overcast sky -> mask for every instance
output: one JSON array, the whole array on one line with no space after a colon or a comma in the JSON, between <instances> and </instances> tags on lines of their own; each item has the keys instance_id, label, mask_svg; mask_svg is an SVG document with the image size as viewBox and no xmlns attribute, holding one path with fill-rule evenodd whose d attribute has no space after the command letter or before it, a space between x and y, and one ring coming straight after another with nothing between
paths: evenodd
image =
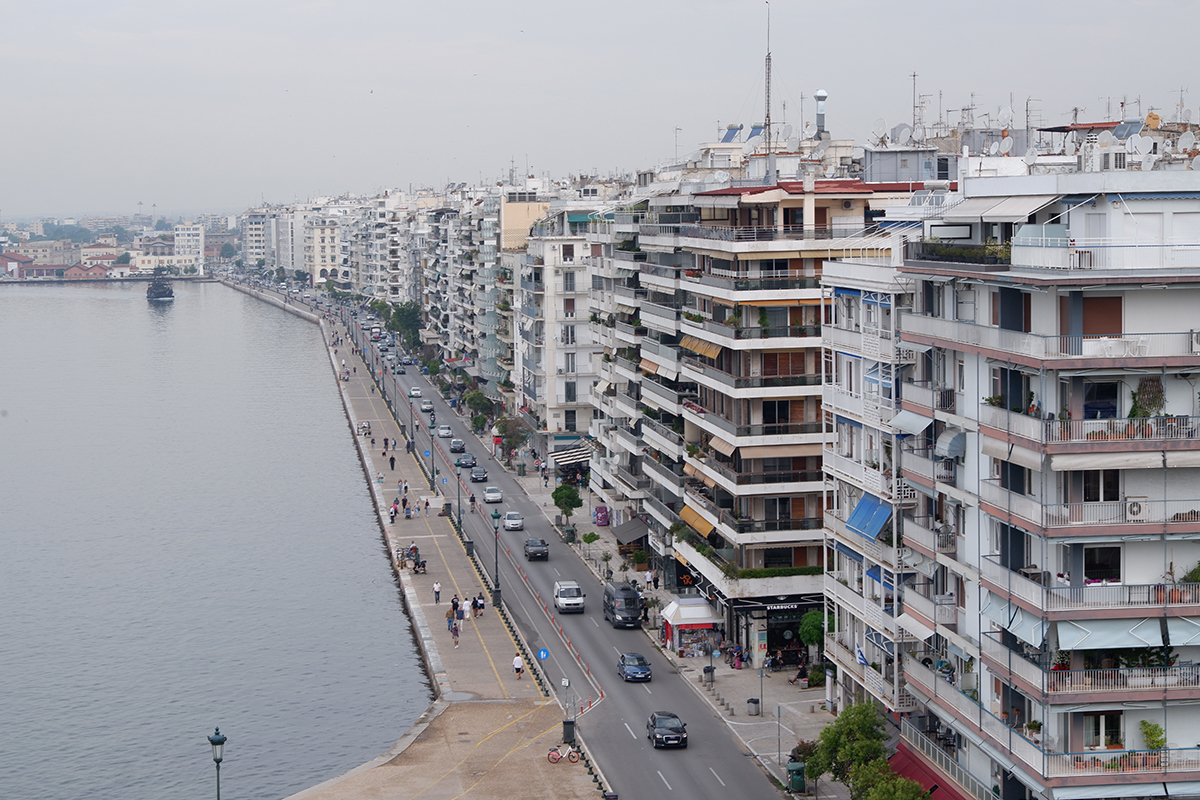
<instances>
[{"instance_id":1,"label":"overcast sky","mask_svg":"<svg viewBox=\"0 0 1200 800\"><path fill-rule=\"evenodd\" d=\"M608 0L599 4L560 0L421 2L406 0L205 0L41 0L6 4L0 53L6 111L0 127L0 218L136 213L141 208L174 217L202 211L239 211L261 202L292 202L313 196L489 180L525 171L556 176L641 169L674 157L687 154L728 124L762 121L767 5L761 0ZM1200 2L1160 0L820 2L775 0L772 5L773 119L795 123L814 118L813 91L828 90L828 125L834 136L864 139L881 116L889 126L912 120L912 78L927 99L926 121L975 101L978 117L1011 103L1023 125L1027 98L1042 124L1066 123L1077 105L1083 121L1119 116L1120 99L1173 119L1181 88L1196 120L1200 89L1189 68L1200 30Z\"/></svg>"}]
</instances>

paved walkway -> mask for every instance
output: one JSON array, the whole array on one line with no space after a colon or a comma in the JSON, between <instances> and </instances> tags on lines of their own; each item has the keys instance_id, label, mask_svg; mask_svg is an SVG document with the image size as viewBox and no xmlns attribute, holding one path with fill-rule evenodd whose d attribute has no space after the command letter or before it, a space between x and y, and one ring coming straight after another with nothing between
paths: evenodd
<instances>
[{"instance_id":1,"label":"paved walkway","mask_svg":"<svg viewBox=\"0 0 1200 800\"><path fill-rule=\"evenodd\" d=\"M354 436L416 634L427 663L437 699L392 750L350 772L292 796L309 800L405 800L419 796L424 800L491 800L551 797L566 800L595 800L600 794L588 766L599 774L599 767L588 762L550 764L545 754L561 740L563 709L542 691L530 671L533 659L526 656L527 673L519 682L512 672L513 657L521 648L490 603L480 619L465 612L459 646L455 649L444 618L453 594L465 599L488 591L447 518L434 515L389 523L388 508L397 496L397 482L408 480L410 498L422 504L427 496L436 510L433 495L413 456L404 454L403 441L394 468L383 454L382 439L400 439L399 427L372 385L363 361L351 354L351 344L331 344L346 332L341 324L322 319L332 372L337 375L344 357L351 379L338 381L352 431L363 421L371 422L371 436ZM414 541L427 565L427 574L414 575L396 559ZM436 580L443 589L438 603L431 588ZM381 698L379 712L388 713L387 698Z\"/></svg>"}]
</instances>

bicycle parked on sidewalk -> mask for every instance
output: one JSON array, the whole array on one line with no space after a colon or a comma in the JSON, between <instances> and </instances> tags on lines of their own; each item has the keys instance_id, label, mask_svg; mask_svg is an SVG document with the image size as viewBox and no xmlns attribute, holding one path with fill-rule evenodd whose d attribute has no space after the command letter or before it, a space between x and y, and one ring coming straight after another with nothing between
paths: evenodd
<instances>
[{"instance_id":1,"label":"bicycle parked on sidewalk","mask_svg":"<svg viewBox=\"0 0 1200 800\"><path fill-rule=\"evenodd\" d=\"M566 744L566 751L562 750L562 745L555 748L551 748L548 754L548 759L550 763L556 763L565 757L569 761L573 763L580 761L580 751L575 749L571 744Z\"/></svg>"}]
</instances>

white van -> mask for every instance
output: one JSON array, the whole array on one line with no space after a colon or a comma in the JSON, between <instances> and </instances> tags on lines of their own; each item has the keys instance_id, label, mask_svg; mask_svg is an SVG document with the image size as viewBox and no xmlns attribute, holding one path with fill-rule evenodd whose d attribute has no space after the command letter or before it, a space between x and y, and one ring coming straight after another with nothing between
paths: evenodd
<instances>
[{"instance_id":1,"label":"white van","mask_svg":"<svg viewBox=\"0 0 1200 800\"><path fill-rule=\"evenodd\" d=\"M555 581L553 589L554 604L560 613L569 613L573 612L580 613L584 612L584 601L585 595L578 582L571 580Z\"/></svg>"}]
</instances>

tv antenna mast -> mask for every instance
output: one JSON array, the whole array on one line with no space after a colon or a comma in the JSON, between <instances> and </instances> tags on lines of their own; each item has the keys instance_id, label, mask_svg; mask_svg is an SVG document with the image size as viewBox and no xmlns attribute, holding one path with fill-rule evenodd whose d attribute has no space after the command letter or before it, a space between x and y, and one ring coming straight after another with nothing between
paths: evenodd
<instances>
[{"instance_id":1,"label":"tv antenna mast","mask_svg":"<svg viewBox=\"0 0 1200 800\"><path fill-rule=\"evenodd\" d=\"M767 7L766 46L765 69L765 132L766 152L769 159L771 152L771 80L772 60L770 46L770 6L768 0Z\"/></svg>"}]
</instances>

